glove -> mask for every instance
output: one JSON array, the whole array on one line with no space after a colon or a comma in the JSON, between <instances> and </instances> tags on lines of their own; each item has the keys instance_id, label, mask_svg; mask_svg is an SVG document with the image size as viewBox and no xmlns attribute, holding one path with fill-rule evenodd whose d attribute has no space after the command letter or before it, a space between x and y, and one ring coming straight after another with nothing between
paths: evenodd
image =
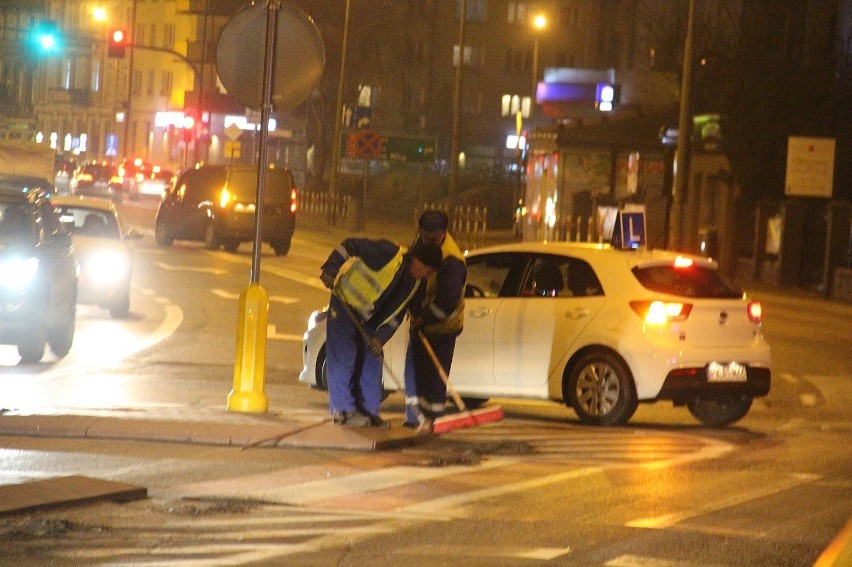
<instances>
[{"instance_id":1,"label":"glove","mask_svg":"<svg viewBox=\"0 0 852 567\"><path fill-rule=\"evenodd\" d=\"M335 282L335 277L327 272L322 272L320 278L322 282L329 290L333 289Z\"/></svg>"},{"instance_id":2,"label":"glove","mask_svg":"<svg viewBox=\"0 0 852 567\"><path fill-rule=\"evenodd\" d=\"M370 339L367 346L372 355L376 357L381 357L383 354L383 343L379 339L374 337Z\"/></svg>"}]
</instances>

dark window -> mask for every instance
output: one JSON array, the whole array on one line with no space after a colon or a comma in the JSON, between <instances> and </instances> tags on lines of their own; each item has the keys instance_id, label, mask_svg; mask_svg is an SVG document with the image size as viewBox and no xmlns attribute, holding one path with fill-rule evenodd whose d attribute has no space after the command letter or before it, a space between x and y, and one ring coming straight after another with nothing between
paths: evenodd
<instances>
[{"instance_id":1,"label":"dark window","mask_svg":"<svg viewBox=\"0 0 852 567\"><path fill-rule=\"evenodd\" d=\"M716 270L696 265L688 267L677 267L670 265L662 266L638 267L632 269L634 275L643 287L656 292L693 298L737 298L742 296L742 292L724 281Z\"/></svg>"},{"instance_id":2,"label":"dark window","mask_svg":"<svg viewBox=\"0 0 852 567\"><path fill-rule=\"evenodd\" d=\"M603 294L602 287L592 268L584 261L570 257L551 255L536 256L531 266L523 287L522 296L529 297L581 297L599 295Z\"/></svg>"},{"instance_id":3,"label":"dark window","mask_svg":"<svg viewBox=\"0 0 852 567\"><path fill-rule=\"evenodd\" d=\"M526 254L500 253L475 256L467 258L467 268L468 276L465 297L483 297L488 298L517 296L520 280L527 262Z\"/></svg>"}]
</instances>

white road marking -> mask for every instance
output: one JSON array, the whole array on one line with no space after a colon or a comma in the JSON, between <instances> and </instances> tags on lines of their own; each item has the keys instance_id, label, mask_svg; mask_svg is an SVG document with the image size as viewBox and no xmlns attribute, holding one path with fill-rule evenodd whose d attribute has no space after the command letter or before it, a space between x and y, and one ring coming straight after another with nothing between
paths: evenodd
<instances>
[{"instance_id":1,"label":"white road marking","mask_svg":"<svg viewBox=\"0 0 852 567\"><path fill-rule=\"evenodd\" d=\"M228 274L227 270L224 270L216 268L212 268L192 266L176 266L161 262L154 262L155 265L160 268L167 271L181 271L219 275Z\"/></svg>"},{"instance_id":2,"label":"white road marking","mask_svg":"<svg viewBox=\"0 0 852 567\"><path fill-rule=\"evenodd\" d=\"M394 552L394 554L417 555L421 557L439 556L444 557L477 557L514 558L544 561L549 561L570 553L570 548L533 548L489 546L451 545L430 544L424 545L408 546Z\"/></svg>"},{"instance_id":3,"label":"white road marking","mask_svg":"<svg viewBox=\"0 0 852 567\"><path fill-rule=\"evenodd\" d=\"M444 477L470 471L470 467L462 466L451 466L439 468L427 468L411 466L397 466L333 478L318 480L295 484L272 489L250 490L245 493L246 497L272 502L296 505L308 505L340 497L368 493ZM478 470L508 466L517 462L517 460L494 458L481 464Z\"/></svg>"},{"instance_id":4,"label":"white road marking","mask_svg":"<svg viewBox=\"0 0 852 567\"><path fill-rule=\"evenodd\" d=\"M628 554L617 557L605 563L605 567L699 567L697 564L689 562L672 561L667 559L630 555Z\"/></svg>"},{"instance_id":5,"label":"white road marking","mask_svg":"<svg viewBox=\"0 0 852 567\"><path fill-rule=\"evenodd\" d=\"M262 271L323 291L327 291L326 286L320 281L319 277L306 275L297 271L277 266L271 266L267 263L261 263L261 271ZM212 252L208 251L208 253L216 255L220 259L244 265L251 265L250 259L220 252Z\"/></svg>"},{"instance_id":6,"label":"white road marking","mask_svg":"<svg viewBox=\"0 0 852 567\"><path fill-rule=\"evenodd\" d=\"M677 512L654 517L637 519L626 523L626 527L654 529L665 529L698 516L722 510L754 500L782 492L789 489L818 480L821 476L810 474L796 474L773 486L769 486L738 494L729 498L714 502L689 511Z\"/></svg>"},{"instance_id":7,"label":"white road marking","mask_svg":"<svg viewBox=\"0 0 852 567\"><path fill-rule=\"evenodd\" d=\"M303 335L295 334L281 333L277 333L277 329L275 324L268 324L267 331L267 339L283 340L290 341L299 342L303 341Z\"/></svg>"}]
</instances>

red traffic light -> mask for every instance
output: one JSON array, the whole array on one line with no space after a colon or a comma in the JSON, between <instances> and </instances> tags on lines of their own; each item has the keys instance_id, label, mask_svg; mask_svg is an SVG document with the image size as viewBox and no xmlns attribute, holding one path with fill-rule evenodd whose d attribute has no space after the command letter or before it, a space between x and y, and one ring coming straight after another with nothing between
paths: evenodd
<instances>
[{"instance_id":1,"label":"red traffic light","mask_svg":"<svg viewBox=\"0 0 852 567\"><path fill-rule=\"evenodd\" d=\"M123 58L125 55L125 51L129 42L129 38L125 29L111 29L108 38L108 56L115 58Z\"/></svg>"}]
</instances>

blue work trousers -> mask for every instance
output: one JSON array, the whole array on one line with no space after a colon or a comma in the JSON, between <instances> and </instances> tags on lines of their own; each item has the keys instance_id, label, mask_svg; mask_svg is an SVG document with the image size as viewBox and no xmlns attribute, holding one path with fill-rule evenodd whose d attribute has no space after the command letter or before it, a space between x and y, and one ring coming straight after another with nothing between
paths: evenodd
<instances>
[{"instance_id":1,"label":"blue work trousers","mask_svg":"<svg viewBox=\"0 0 852 567\"><path fill-rule=\"evenodd\" d=\"M417 332L411 332L406 357L405 373L406 423L419 424L423 418L431 420L442 415L446 401L446 387L433 361L426 350ZM449 375L458 334L439 334L426 336L445 372Z\"/></svg>"},{"instance_id":2,"label":"blue work trousers","mask_svg":"<svg viewBox=\"0 0 852 567\"><path fill-rule=\"evenodd\" d=\"M372 355L367 348L366 343L349 314L343 309L337 296L332 296L327 324L326 352L327 362L329 402L331 412L348 412L356 409L369 415L378 416L383 393L382 376L382 360Z\"/></svg>"}]
</instances>

